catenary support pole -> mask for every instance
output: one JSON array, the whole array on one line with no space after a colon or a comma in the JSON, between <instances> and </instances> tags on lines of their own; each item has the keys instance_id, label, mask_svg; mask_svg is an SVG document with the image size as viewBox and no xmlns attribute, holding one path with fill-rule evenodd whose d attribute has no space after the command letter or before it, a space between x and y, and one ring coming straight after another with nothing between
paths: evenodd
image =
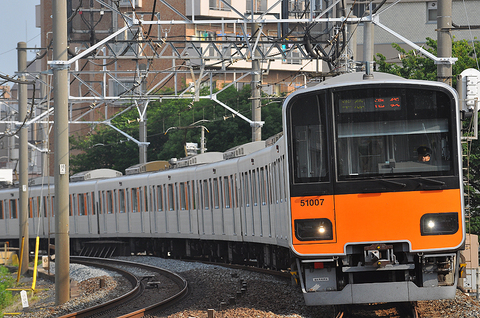
<instances>
[{"instance_id":1,"label":"catenary support pole","mask_svg":"<svg viewBox=\"0 0 480 318\"><path fill-rule=\"evenodd\" d=\"M437 10L437 44L438 56L439 58L444 57L450 58L452 55L452 35L451 31L452 25L452 0L439 0ZM448 63L438 63L437 66L437 81L446 83L451 86L452 84L452 64Z\"/></svg>"},{"instance_id":2,"label":"catenary support pole","mask_svg":"<svg viewBox=\"0 0 480 318\"><path fill-rule=\"evenodd\" d=\"M68 66L61 61L67 61L67 5L65 0L53 0L53 61L53 65L54 111L54 166L55 188L55 203L54 207L55 215L55 299L56 306L66 302L70 299L69 252L70 254L69 234L69 157L68 124Z\"/></svg>"},{"instance_id":3,"label":"catenary support pole","mask_svg":"<svg viewBox=\"0 0 480 318\"><path fill-rule=\"evenodd\" d=\"M19 273L24 274L28 271L29 260L28 211L28 127L24 125L20 128L19 135L19 190L19 238L21 243L22 236L24 239L24 245L22 258L23 260ZM24 83L18 83L18 96L19 108L18 119L21 123L25 121L27 116L27 106L28 84ZM17 44L18 66L18 72L25 72L27 67L27 59L26 42L20 42ZM25 74L21 74L19 79L24 82L27 80Z\"/></svg>"},{"instance_id":4,"label":"catenary support pole","mask_svg":"<svg viewBox=\"0 0 480 318\"><path fill-rule=\"evenodd\" d=\"M259 123L261 122L261 77L260 58L256 52L253 52L252 57L252 74L251 79L252 101L252 141L261 141L262 137L261 130L262 132L262 127ZM256 37L260 31L260 27L256 22L252 26L252 37Z\"/></svg>"}]
</instances>

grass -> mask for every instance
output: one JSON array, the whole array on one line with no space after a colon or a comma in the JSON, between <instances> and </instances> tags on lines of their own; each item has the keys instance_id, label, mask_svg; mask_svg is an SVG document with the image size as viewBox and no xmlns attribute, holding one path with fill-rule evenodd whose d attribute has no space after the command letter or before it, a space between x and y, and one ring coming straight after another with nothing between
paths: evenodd
<instances>
[{"instance_id":1,"label":"grass","mask_svg":"<svg viewBox=\"0 0 480 318\"><path fill-rule=\"evenodd\" d=\"M11 291L7 291L6 289L14 286L15 280L11 274L6 267L2 266L0 266L0 318L3 317L3 310L9 305L13 302L13 296Z\"/></svg>"}]
</instances>

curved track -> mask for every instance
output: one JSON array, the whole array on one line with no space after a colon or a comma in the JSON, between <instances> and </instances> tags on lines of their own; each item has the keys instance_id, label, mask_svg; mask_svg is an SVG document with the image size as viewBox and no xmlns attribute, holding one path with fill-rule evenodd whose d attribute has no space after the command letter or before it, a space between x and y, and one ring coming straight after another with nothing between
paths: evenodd
<instances>
[{"instance_id":1,"label":"curved track","mask_svg":"<svg viewBox=\"0 0 480 318\"><path fill-rule=\"evenodd\" d=\"M122 296L107 302L77 312L62 316L62 318L79 317L112 317L112 310L116 310L114 316L119 317L141 317L158 311L176 302L185 296L188 291L188 286L186 280L174 273L160 268L144 264L130 262L126 261L110 259L83 257L75 257L71 256L71 262L96 267L118 272L128 280L134 286L131 291ZM138 299L144 294L146 284L141 282L142 278L135 275L119 267L133 267L156 273L168 279L178 286L179 292L167 298L160 301L144 305L140 305L140 308L132 312L128 309L124 309L127 313L123 312L120 316L118 313L121 308L132 308L131 304L133 300ZM139 302L134 304L138 308Z\"/></svg>"}]
</instances>

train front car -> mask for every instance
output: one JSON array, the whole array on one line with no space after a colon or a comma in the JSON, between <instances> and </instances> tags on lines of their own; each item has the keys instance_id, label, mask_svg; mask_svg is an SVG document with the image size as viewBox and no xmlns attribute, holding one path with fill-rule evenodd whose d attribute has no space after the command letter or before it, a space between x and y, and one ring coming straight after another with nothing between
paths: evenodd
<instances>
[{"instance_id":1,"label":"train front car","mask_svg":"<svg viewBox=\"0 0 480 318\"><path fill-rule=\"evenodd\" d=\"M465 237L464 224L459 113L455 91L444 84L424 81L412 81L381 73L373 73L373 78L356 73L339 76L289 97L284 106L284 131L286 135L289 175L291 234L290 247L297 257L297 269L307 305L413 301L454 297L458 272L458 252L462 248Z\"/></svg>"}]
</instances>

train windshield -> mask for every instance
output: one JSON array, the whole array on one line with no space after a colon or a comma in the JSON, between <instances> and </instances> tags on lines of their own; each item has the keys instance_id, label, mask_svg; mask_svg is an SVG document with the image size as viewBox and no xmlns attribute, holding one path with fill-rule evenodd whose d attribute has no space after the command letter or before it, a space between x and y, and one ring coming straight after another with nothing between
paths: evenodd
<instances>
[{"instance_id":1,"label":"train windshield","mask_svg":"<svg viewBox=\"0 0 480 318\"><path fill-rule=\"evenodd\" d=\"M384 89L373 88L369 89L336 91L334 95L337 145L336 150L338 180L369 178L375 176L396 176L410 174L425 176L441 176L453 174L452 147L453 136L452 132L451 113L453 105L452 100L445 92L430 89L394 88Z\"/></svg>"},{"instance_id":2,"label":"train windshield","mask_svg":"<svg viewBox=\"0 0 480 318\"><path fill-rule=\"evenodd\" d=\"M325 102L324 95L304 95L295 99L292 103L290 108L289 115L293 129L292 133L293 157L293 179L294 183L306 183L324 181L328 181L327 151L327 147Z\"/></svg>"}]
</instances>

